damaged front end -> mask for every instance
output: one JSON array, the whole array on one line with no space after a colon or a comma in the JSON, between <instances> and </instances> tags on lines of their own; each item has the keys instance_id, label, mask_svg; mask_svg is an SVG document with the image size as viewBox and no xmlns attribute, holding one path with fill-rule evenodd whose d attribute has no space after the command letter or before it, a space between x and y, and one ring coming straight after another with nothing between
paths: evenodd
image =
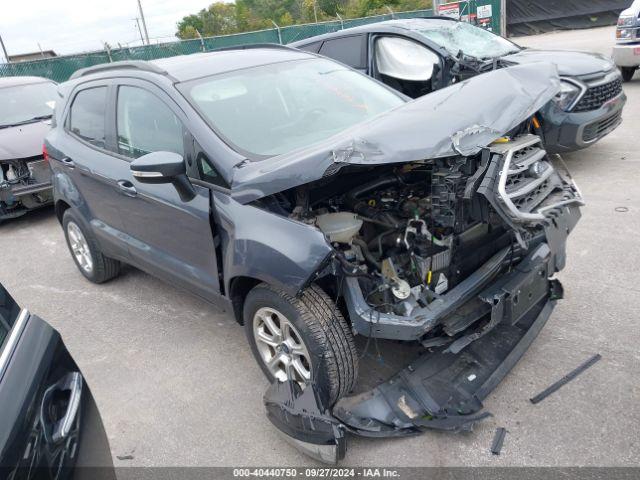
<instances>
[{"instance_id":1,"label":"damaged front end","mask_svg":"<svg viewBox=\"0 0 640 480\"><path fill-rule=\"evenodd\" d=\"M322 405L313 386L304 390L304 403L294 390L273 386L265 398L270 418L280 430L297 439L296 445L312 455L319 428L324 459L331 458L325 446L334 445L336 455L344 449L344 431L371 437L415 435L428 428L455 431L471 430L473 424L491 414L482 411L482 402L527 350L548 319L558 299L563 298L562 286L553 276L565 266L565 241L579 219L582 199L572 180L562 175L544 151L537 136L523 135L513 140L489 146L474 158L440 160L408 170L406 166L389 178L377 176L371 183L363 183L342 197L343 204L353 212L329 212L327 206L318 210L312 220L328 237L335 249L334 263L324 268L343 278L343 296L354 333L369 337L419 342L426 348L421 356L385 382L368 392L340 399L330 411ZM407 172L430 177L429 181L410 181ZM298 426L293 434L289 423L295 417Z\"/></svg>"},{"instance_id":2,"label":"damaged front end","mask_svg":"<svg viewBox=\"0 0 640 480\"><path fill-rule=\"evenodd\" d=\"M483 401L527 350L548 319L558 299L562 298L562 286L553 276L564 267L566 240L580 218L581 195L559 158L550 158L538 137L528 133L523 123L554 89L538 94L497 130L472 121L449 136L449 150L440 143L437 150L427 149L434 156L415 158L419 151L417 139L391 162L368 162L369 154L353 151L349 158L361 158L326 170L324 177L259 199L255 204L321 230L334 251L310 281L322 283L335 278L335 290L355 335L420 344L423 354L386 381L367 392L339 399L335 405L324 405L321 393L313 383L301 390L276 382L264 396L269 419L301 449L322 461L335 462L345 454L345 432L372 437L413 435L428 429L469 431L474 423L490 415L483 411ZM383 148L368 148L374 152L387 150L393 132L387 132ZM445 110L445 103L437 102L433 111ZM473 95L473 79L464 94Z\"/></svg>"},{"instance_id":3,"label":"damaged front end","mask_svg":"<svg viewBox=\"0 0 640 480\"><path fill-rule=\"evenodd\" d=\"M52 203L52 196L51 175L48 163L43 156L38 156L21 159L0 160L0 221L21 216L30 210L45 206Z\"/></svg>"}]
</instances>

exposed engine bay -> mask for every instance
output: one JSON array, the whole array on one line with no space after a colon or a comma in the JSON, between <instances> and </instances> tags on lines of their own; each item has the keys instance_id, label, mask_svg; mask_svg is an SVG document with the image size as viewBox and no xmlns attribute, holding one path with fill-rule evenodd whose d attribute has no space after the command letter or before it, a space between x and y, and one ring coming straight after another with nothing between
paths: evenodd
<instances>
[{"instance_id":1,"label":"exposed engine bay","mask_svg":"<svg viewBox=\"0 0 640 480\"><path fill-rule=\"evenodd\" d=\"M335 257L346 280L351 319L356 332L369 336L421 341L429 346L429 337L450 340L490 313L492 305L477 298L480 279L476 279L476 292L468 290L460 303L461 288L446 300L446 295L493 259L493 277L517 264L528 253L529 247L544 239L545 216L541 213L546 206L578 201L575 194L557 172L535 136L525 135L515 142L507 142L502 152L499 146L471 157L457 156L397 165L369 168L346 166L338 174L264 199L265 207L319 228L335 249ZM430 313L441 315L437 322L426 318ZM545 272L545 281L556 272Z\"/></svg>"},{"instance_id":2,"label":"exposed engine bay","mask_svg":"<svg viewBox=\"0 0 640 480\"><path fill-rule=\"evenodd\" d=\"M49 165L40 155L33 158L25 159L0 161L0 219L17 217L29 210L50 204L52 200Z\"/></svg>"},{"instance_id":3,"label":"exposed engine bay","mask_svg":"<svg viewBox=\"0 0 640 480\"><path fill-rule=\"evenodd\" d=\"M457 280L461 271L452 261L462 234L478 227L486 234L488 230L470 216L462 200L466 181L477 168L474 162L453 159L436 161L425 164L418 163L395 168L371 180L356 183L357 187L336 198L320 199L309 205L309 209L299 208L294 214L317 225L340 253L352 275L358 275L367 302L377 310L408 316L417 306L424 306L437 296L446 292Z\"/></svg>"}]
</instances>

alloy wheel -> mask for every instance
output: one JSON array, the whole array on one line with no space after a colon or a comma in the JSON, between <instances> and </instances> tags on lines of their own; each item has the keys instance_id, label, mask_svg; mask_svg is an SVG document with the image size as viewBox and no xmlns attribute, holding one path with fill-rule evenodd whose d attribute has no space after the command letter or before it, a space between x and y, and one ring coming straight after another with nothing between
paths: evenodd
<instances>
[{"instance_id":1,"label":"alloy wheel","mask_svg":"<svg viewBox=\"0 0 640 480\"><path fill-rule=\"evenodd\" d=\"M87 274L91 274L93 270L93 261L88 243L84 235L77 224L71 220L67 226L67 232L70 246L73 254L78 264Z\"/></svg>"},{"instance_id":2,"label":"alloy wheel","mask_svg":"<svg viewBox=\"0 0 640 480\"><path fill-rule=\"evenodd\" d=\"M253 334L260 357L273 376L281 382L288 380L296 381L302 388L311 381L311 364L309 352L300 335L292 323L281 313L273 308L263 307L256 311L253 320Z\"/></svg>"}]
</instances>

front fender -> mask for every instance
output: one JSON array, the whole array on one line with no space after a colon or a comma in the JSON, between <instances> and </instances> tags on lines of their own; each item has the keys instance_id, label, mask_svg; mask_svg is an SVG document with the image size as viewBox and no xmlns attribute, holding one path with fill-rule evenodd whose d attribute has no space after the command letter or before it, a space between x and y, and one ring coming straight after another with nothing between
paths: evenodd
<instances>
[{"instance_id":1,"label":"front fender","mask_svg":"<svg viewBox=\"0 0 640 480\"><path fill-rule=\"evenodd\" d=\"M242 205L222 192L213 192L215 221L220 228L222 247L222 257L225 291L229 292L230 282L235 277L248 277L260 280L280 288L291 295L296 295L304 286L326 258L332 253L332 249L322 233L316 228L250 205Z\"/></svg>"}]
</instances>

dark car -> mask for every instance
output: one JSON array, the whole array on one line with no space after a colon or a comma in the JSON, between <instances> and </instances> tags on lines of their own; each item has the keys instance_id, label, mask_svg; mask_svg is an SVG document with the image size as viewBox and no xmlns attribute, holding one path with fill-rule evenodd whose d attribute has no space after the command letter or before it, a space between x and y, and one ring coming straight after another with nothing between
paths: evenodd
<instances>
[{"instance_id":1,"label":"dark car","mask_svg":"<svg viewBox=\"0 0 640 480\"><path fill-rule=\"evenodd\" d=\"M497 35L468 23L442 18L393 20L343 30L295 42L289 45L335 59L380 80L411 97L415 98L464 79L504 66L550 62L556 65L562 80L561 90L554 99L541 109L535 121L540 128L535 132L543 138L548 152L558 153L585 148L593 144L618 127L622 120L622 110L626 102L620 73L610 59L597 54L578 52L525 49Z\"/></svg>"},{"instance_id":2,"label":"dark car","mask_svg":"<svg viewBox=\"0 0 640 480\"><path fill-rule=\"evenodd\" d=\"M27 211L47 205L52 203L50 169L43 154L43 141L51 126L51 119L56 99L56 84L49 80L37 77L8 77L0 79L0 221L24 215Z\"/></svg>"},{"instance_id":3,"label":"dark car","mask_svg":"<svg viewBox=\"0 0 640 480\"><path fill-rule=\"evenodd\" d=\"M273 385L265 398L270 418L297 445L323 460L334 461L343 453L343 428L365 436L411 435L425 428L463 429L483 416L481 402L525 351L548 318L562 289L553 275L565 265L565 240L579 218L580 195L574 185L553 164L536 136L528 134L528 119L559 92L560 81L552 64L516 66L473 78L411 102L385 85L330 59L293 49L272 46L207 53L154 61L115 63L79 71L61 87L55 126L45 140L53 173L55 207L73 258L84 277L99 284L117 276L123 264L130 264L229 309L244 327L252 353ZM422 348L426 354L416 363L365 396L349 396L358 378L358 353L353 342L356 335L376 339L393 339ZM459 383L470 375L478 380L466 386ZM422 387L407 390L406 381Z\"/></svg>"},{"instance_id":4,"label":"dark car","mask_svg":"<svg viewBox=\"0 0 640 480\"><path fill-rule=\"evenodd\" d=\"M44 321L25 309L21 309L5 288L0 283L0 478L9 480L30 479L48 479L55 480L87 478L115 479L108 440L96 405L85 379L56 331Z\"/></svg>"}]
</instances>

